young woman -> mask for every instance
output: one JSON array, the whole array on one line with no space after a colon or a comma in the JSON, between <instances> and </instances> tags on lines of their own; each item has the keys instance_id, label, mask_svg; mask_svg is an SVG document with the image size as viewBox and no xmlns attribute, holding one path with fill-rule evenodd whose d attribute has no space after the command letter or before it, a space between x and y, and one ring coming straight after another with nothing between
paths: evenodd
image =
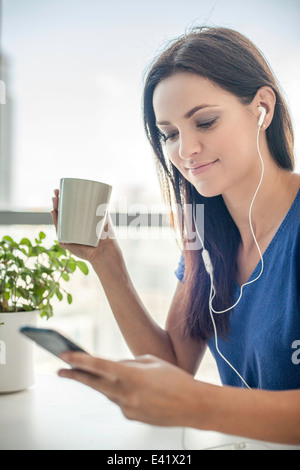
<instances>
[{"instance_id":1,"label":"young woman","mask_svg":"<svg viewBox=\"0 0 300 470\"><path fill-rule=\"evenodd\" d=\"M205 224L205 248L209 252L213 270L213 277L207 273L201 255L202 249L189 250L185 235L189 228L183 226L182 235L183 253L177 273L179 281L164 330L154 322L142 304L129 278L121 252L114 237L101 240L97 248L66 245L74 254L91 262L102 284L122 333L136 358L128 361L114 362L75 353L65 357L76 369L60 371L60 375L80 381L102 392L119 405L128 418L158 425L184 426L216 431L263 440L300 445L300 368L297 351L300 341L300 176L294 172L293 131L287 107L274 77L262 55L247 38L229 28L198 28L178 39L154 62L146 79L144 94L144 117L146 133L156 155L158 171L164 195L169 202L175 201L184 214L186 204L204 204ZM223 385L219 387L197 381L193 378L208 344L216 357ZM53 219L57 221L57 190L54 199Z\"/></svg>"}]
</instances>

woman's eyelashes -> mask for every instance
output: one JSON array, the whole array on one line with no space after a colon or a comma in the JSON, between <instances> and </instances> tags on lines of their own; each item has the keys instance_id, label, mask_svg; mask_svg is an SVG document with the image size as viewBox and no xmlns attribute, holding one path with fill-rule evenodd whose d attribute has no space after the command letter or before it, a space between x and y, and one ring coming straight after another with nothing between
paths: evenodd
<instances>
[{"instance_id":1,"label":"woman's eyelashes","mask_svg":"<svg viewBox=\"0 0 300 470\"><path fill-rule=\"evenodd\" d=\"M217 121L218 119L216 116L216 118L203 122L198 123L197 126L199 128L207 129L211 128Z\"/></svg>"},{"instance_id":2,"label":"woman's eyelashes","mask_svg":"<svg viewBox=\"0 0 300 470\"><path fill-rule=\"evenodd\" d=\"M217 122L218 118L219 117L214 118L209 120L196 122L196 128L204 130L207 130L213 127L213 125ZM160 136L164 142L170 141L175 139L179 132L177 131L172 131L168 133L163 133L160 129L159 132Z\"/></svg>"},{"instance_id":3,"label":"woman's eyelashes","mask_svg":"<svg viewBox=\"0 0 300 470\"><path fill-rule=\"evenodd\" d=\"M166 142L169 140L173 140L178 134L178 132L173 132L168 134L164 134L164 133L160 131L160 134L161 136L165 143Z\"/></svg>"}]
</instances>

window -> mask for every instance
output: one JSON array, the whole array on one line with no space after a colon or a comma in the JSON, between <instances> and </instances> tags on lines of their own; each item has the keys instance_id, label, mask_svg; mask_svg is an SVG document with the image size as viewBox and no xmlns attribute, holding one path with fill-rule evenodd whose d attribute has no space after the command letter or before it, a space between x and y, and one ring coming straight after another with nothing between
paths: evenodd
<instances>
[{"instance_id":1,"label":"window","mask_svg":"<svg viewBox=\"0 0 300 470\"><path fill-rule=\"evenodd\" d=\"M161 201L151 152L142 127L141 99L144 73L153 58L169 39L183 33L187 27L208 22L235 27L250 37L265 53L286 92L294 119L298 149L299 115L299 62L300 34L298 26L300 11L297 1L290 0L286 3L269 1L263 2L247 2L247 16L243 4L237 1L216 2L211 0L200 6L198 1L160 0L114 0L107 2L96 0L25 0L2 0L1 80L6 84L6 104L1 106L1 148L0 201L2 208L43 209L50 207L52 190L57 187L60 178L67 176L102 180L113 184L115 202L125 199L129 202Z\"/></svg>"}]
</instances>

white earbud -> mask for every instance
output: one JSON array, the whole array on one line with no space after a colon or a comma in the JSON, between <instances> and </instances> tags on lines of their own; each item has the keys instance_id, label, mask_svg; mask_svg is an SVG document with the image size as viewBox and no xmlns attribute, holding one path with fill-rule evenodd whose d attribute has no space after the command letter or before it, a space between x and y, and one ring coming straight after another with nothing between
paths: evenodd
<instances>
[{"instance_id":1,"label":"white earbud","mask_svg":"<svg viewBox=\"0 0 300 470\"><path fill-rule=\"evenodd\" d=\"M261 113L260 116L258 123L258 126L261 127L265 118L266 114L266 112L265 108L260 106L260 107L257 108L260 110Z\"/></svg>"}]
</instances>

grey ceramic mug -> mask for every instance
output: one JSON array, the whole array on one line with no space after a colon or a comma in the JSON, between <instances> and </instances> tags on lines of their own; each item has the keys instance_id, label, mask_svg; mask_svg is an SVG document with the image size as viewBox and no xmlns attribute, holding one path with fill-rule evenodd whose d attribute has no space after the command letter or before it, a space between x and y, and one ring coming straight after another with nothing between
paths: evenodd
<instances>
[{"instance_id":1,"label":"grey ceramic mug","mask_svg":"<svg viewBox=\"0 0 300 470\"><path fill-rule=\"evenodd\" d=\"M60 182L60 188L58 210L58 241L65 243L73 243L92 246L97 246L102 233L110 200L112 189L110 185L100 182L74 178L63 178Z\"/></svg>"}]
</instances>

